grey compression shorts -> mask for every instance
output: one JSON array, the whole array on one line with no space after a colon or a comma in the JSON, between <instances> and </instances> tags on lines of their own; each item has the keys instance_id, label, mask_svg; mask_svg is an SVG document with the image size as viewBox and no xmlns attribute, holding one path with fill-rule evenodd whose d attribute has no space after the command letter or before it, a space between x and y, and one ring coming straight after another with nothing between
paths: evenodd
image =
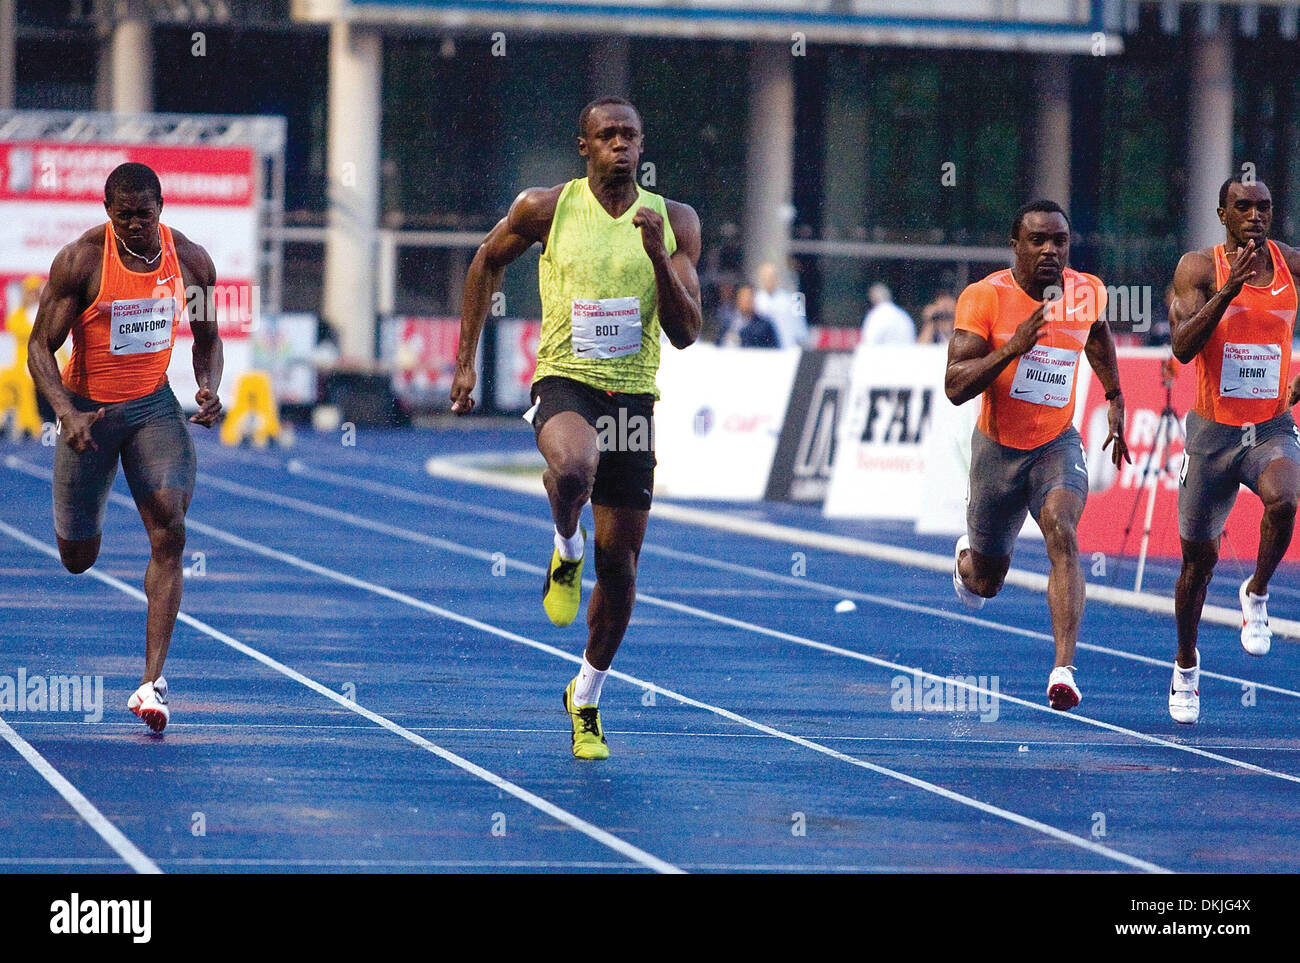
<instances>
[{"instance_id":1,"label":"grey compression shorts","mask_svg":"<svg viewBox=\"0 0 1300 963\"><path fill-rule=\"evenodd\" d=\"M90 430L98 449L77 453L70 448L62 432L58 438L54 460L53 499L55 532L61 539L73 541L89 539L101 534L107 499L120 463L137 506L157 491L170 489L184 491L186 507L193 493L196 471L195 451L182 409L167 383L147 396L120 403L99 403L73 394L73 405L80 411L105 410L105 415Z\"/></svg>"},{"instance_id":2,"label":"grey compression shorts","mask_svg":"<svg viewBox=\"0 0 1300 963\"><path fill-rule=\"evenodd\" d=\"M1189 411L1186 420L1186 447L1178 492L1178 515L1180 536L1187 541L1202 542L1213 541L1221 535L1242 483L1258 496L1259 477L1270 462L1283 457L1300 464L1300 434L1289 410L1281 414L1263 423L1239 426L1220 424Z\"/></svg>"},{"instance_id":3,"label":"grey compression shorts","mask_svg":"<svg viewBox=\"0 0 1300 963\"><path fill-rule=\"evenodd\" d=\"M997 444L977 428L973 431L971 467L967 511L967 527L971 548L982 555L1008 558L1028 512L1038 521L1046 496L1054 489L1063 488L1073 491L1086 501L1089 487L1085 456L1079 433L1072 425L1054 439L1036 448L1024 450Z\"/></svg>"}]
</instances>

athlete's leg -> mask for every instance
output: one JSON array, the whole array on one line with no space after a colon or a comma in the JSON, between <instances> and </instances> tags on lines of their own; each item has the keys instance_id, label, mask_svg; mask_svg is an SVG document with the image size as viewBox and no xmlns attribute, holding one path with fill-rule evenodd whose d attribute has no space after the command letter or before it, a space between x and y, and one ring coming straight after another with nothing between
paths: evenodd
<instances>
[{"instance_id":1,"label":"athlete's leg","mask_svg":"<svg viewBox=\"0 0 1300 963\"><path fill-rule=\"evenodd\" d=\"M74 574L81 574L91 567L97 559L101 545L102 535L96 535L88 539L68 540L56 535L61 560L67 570Z\"/></svg>"},{"instance_id":2,"label":"athlete's leg","mask_svg":"<svg viewBox=\"0 0 1300 963\"><path fill-rule=\"evenodd\" d=\"M1057 666L1073 666L1074 652L1085 599L1085 583L1078 557L1077 527L1085 502L1076 492L1066 488L1055 488L1046 495L1038 517L1038 522L1044 536L1050 563L1048 587L1048 603L1052 621Z\"/></svg>"},{"instance_id":3,"label":"athlete's leg","mask_svg":"<svg viewBox=\"0 0 1300 963\"><path fill-rule=\"evenodd\" d=\"M958 575L967 589L984 598L993 598L1001 589L1010 564L1015 541L1029 511L1026 467L1022 452L996 444L976 428L972 434L966 525L969 548L960 552L957 564Z\"/></svg>"},{"instance_id":4,"label":"athlete's leg","mask_svg":"<svg viewBox=\"0 0 1300 963\"><path fill-rule=\"evenodd\" d=\"M1218 560L1221 536L1239 491L1242 451L1239 436L1235 429L1216 426L1190 411L1187 416L1187 443L1178 494L1178 518L1183 565L1175 589L1175 617L1177 632L1176 664L1186 670L1198 665L1196 650L1199 624L1208 587Z\"/></svg>"},{"instance_id":5,"label":"athlete's leg","mask_svg":"<svg viewBox=\"0 0 1300 963\"><path fill-rule=\"evenodd\" d=\"M962 581L968 589L985 598L991 598L997 595L1003 586L1011 561L1011 555L985 555L972 548L963 550L958 561L958 568Z\"/></svg>"},{"instance_id":6,"label":"athlete's leg","mask_svg":"<svg viewBox=\"0 0 1300 963\"><path fill-rule=\"evenodd\" d=\"M91 433L97 447L83 452L74 452L61 433L57 436L52 486L54 526L62 563L69 572L80 575L96 562L101 546L101 533L109 493L117 473L122 432L121 406L108 405L105 417L92 426Z\"/></svg>"},{"instance_id":7,"label":"athlete's leg","mask_svg":"<svg viewBox=\"0 0 1300 963\"><path fill-rule=\"evenodd\" d=\"M146 637L146 661L142 682L155 681L161 676L181 599L183 579L183 554L186 538L184 519L189 500L187 492L173 489L155 492L143 503L137 503L149 537L151 553L145 576L145 591L148 601Z\"/></svg>"},{"instance_id":8,"label":"athlete's leg","mask_svg":"<svg viewBox=\"0 0 1300 963\"><path fill-rule=\"evenodd\" d=\"M152 395L141 425L123 445L121 464L149 538L151 552L145 578L145 591L148 601L145 668L142 682L154 682L161 676L182 594L183 551L186 543L185 516L192 498L196 469L195 453L182 412L168 388L165 394Z\"/></svg>"},{"instance_id":9,"label":"athlete's leg","mask_svg":"<svg viewBox=\"0 0 1300 963\"><path fill-rule=\"evenodd\" d=\"M1258 477L1257 491L1265 509L1260 526L1260 538L1256 568L1248 589L1253 594L1263 596L1267 594L1269 581L1290 545L1300 493L1300 465L1288 458L1278 457L1271 461Z\"/></svg>"},{"instance_id":10,"label":"athlete's leg","mask_svg":"<svg viewBox=\"0 0 1300 963\"><path fill-rule=\"evenodd\" d=\"M1194 541L1183 537L1181 541L1182 549L1182 568L1175 589L1175 615L1178 635L1177 664L1184 668L1193 668L1197 663L1196 651L1199 623L1208 587L1219 556L1219 537L1206 541Z\"/></svg>"},{"instance_id":11,"label":"athlete's leg","mask_svg":"<svg viewBox=\"0 0 1300 963\"><path fill-rule=\"evenodd\" d=\"M588 641L585 655L589 665L598 670L608 670L626 631L634 604L637 564L650 512L633 508L592 505L595 524L595 559L596 585L588 605Z\"/></svg>"},{"instance_id":12,"label":"athlete's leg","mask_svg":"<svg viewBox=\"0 0 1300 963\"><path fill-rule=\"evenodd\" d=\"M598 463L597 433L582 415L575 411L561 411L548 419L538 433L537 446L548 464L543 477L557 531L566 539L576 532L581 509L590 497Z\"/></svg>"}]
</instances>

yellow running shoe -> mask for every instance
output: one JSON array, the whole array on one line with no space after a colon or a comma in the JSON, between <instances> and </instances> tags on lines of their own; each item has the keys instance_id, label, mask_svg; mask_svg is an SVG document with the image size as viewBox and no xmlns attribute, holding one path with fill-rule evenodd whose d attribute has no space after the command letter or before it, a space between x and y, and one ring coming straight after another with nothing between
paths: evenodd
<instances>
[{"instance_id":1,"label":"yellow running shoe","mask_svg":"<svg viewBox=\"0 0 1300 963\"><path fill-rule=\"evenodd\" d=\"M553 553L544 584L543 593L543 604L547 615L554 625L562 627L571 624L577 616L580 606L581 597L583 558L572 560L563 559L557 547ZM585 558L586 528L580 527L583 537Z\"/></svg>"},{"instance_id":2,"label":"yellow running shoe","mask_svg":"<svg viewBox=\"0 0 1300 963\"><path fill-rule=\"evenodd\" d=\"M602 730L598 707L594 705L574 707L572 703L572 695L577 681L576 676L566 687L563 698L564 706L571 720L573 730L572 739L572 751L575 758L586 760L603 760L609 757L610 752Z\"/></svg>"}]
</instances>

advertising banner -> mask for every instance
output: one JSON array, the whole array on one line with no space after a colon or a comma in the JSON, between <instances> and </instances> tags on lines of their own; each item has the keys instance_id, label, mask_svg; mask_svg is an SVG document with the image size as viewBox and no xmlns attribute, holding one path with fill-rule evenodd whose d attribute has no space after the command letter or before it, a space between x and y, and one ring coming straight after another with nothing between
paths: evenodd
<instances>
[{"instance_id":1,"label":"advertising banner","mask_svg":"<svg viewBox=\"0 0 1300 963\"><path fill-rule=\"evenodd\" d=\"M948 403L942 391L947 347L943 345L863 346L855 352L846 413L841 423L836 459L823 511L828 518L883 518L915 520L922 511L922 484L926 469L925 444L936 405Z\"/></svg>"},{"instance_id":2,"label":"advertising banner","mask_svg":"<svg viewBox=\"0 0 1300 963\"><path fill-rule=\"evenodd\" d=\"M837 450L838 432L849 391L853 356L851 351L805 351L800 360L764 498L768 500L820 503L825 499Z\"/></svg>"},{"instance_id":3,"label":"advertising banner","mask_svg":"<svg viewBox=\"0 0 1300 963\"><path fill-rule=\"evenodd\" d=\"M662 394L654 415L657 459L656 493L672 497L756 501L764 496L800 355L798 350L727 348L698 344L683 352L666 348L657 380Z\"/></svg>"}]
</instances>

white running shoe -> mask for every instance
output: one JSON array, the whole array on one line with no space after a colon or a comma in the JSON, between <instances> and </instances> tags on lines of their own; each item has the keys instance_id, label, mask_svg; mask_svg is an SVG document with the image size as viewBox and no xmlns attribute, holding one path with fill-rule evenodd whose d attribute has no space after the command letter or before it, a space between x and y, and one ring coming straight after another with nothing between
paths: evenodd
<instances>
[{"instance_id":1,"label":"white running shoe","mask_svg":"<svg viewBox=\"0 0 1300 963\"><path fill-rule=\"evenodd\" d=\"M1199 678L1200 658L1198 649L1196 653L1196 665L1191 668L1182 668L1175 662L1169 697L1169 709L1171 717L1177 722L1183 724L1195 724L1199 717Z\"/></svg>"},{"instance_id":2,"label":"white running shoe","mask_svg":"<svg viewBox=\"0 0 1300 963\"><path fill-rule=\"evenodd\" d=\"M1049 677L1047 693L1049 704L1052 708L1061 711L1067 711L1079 705L1082 697L1073 677L1074 666L1058 666L1053 669Z\"/></svg>"},{"instance_id":3,"label":"white running shoe","mask_svg":"<svg viewBox=\"0 0 1300 963\"><path fill-rule=\"evenodd\" d=\"M957 596L966 607L973 610L981 609L985 605L986 599L966 587L959 573L959 561L962 552L970 549L968 535L963 535L956 541L955 552L955 558L953 574L953 584Z\"/></svg>"},{"instance_id":4,"label":"white running shoe","mask_svg":"<svg viewBox=\"0 0 1300 963\"><path fill-rule=\"evenodd\" d=\"M1249 592L1247 588L1251 579L1247 578L1239 588L1239 598L1243 615L1243 622L1241 632L1241 642L1245 651L1254 656L1263 656L1269 652L1271 644L1271 630L1268 623L1267 605L1268 595L1259 596Z\"/></svg>"},{"instance_id":5,"label":"white running shoe","mask_svg":"<svg viewBox=\"0 0 1300 963\"><path fill-rule=\"evenodd\" d=\"M165 678L159 677L156 681L143 683L129 698L127 708L143 720L154 733L161 733L169 721L169 711L167 699L167 684Z\"/></svg>"}]
</instances>

